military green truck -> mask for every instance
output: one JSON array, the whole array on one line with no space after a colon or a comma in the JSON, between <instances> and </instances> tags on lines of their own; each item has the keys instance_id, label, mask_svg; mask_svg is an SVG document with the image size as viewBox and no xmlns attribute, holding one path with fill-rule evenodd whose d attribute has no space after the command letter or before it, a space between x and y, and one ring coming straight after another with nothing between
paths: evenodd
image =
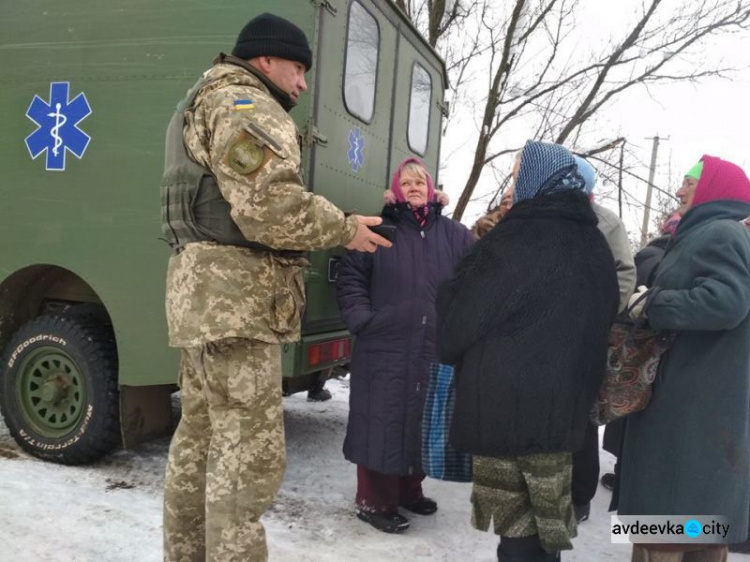
<instances>
[{"instance_id":1,"label":"military green truck","mask_svg":"<svg viewBox=\"0 0 750 562\"><path fill-rule=\"evenodd\" d=\"M195 3L178 0L124 0L114 3L95 0L29 0L0 7L0 197L0 409L11 434L27 452L42 458L68 464L92 461L118 445L128 446L165 433L171 426L171 394L175 391L179 353L167 346L164 304L166 266L170 250L160 238L160 184L167 124L178 102L220 51L230 52L239 29L252 17L267 10L292 20L305 31L313 47L314 65L307 77L309 88L292 114L302 134L303 174L308 188L332 200L342 209L378 215L391 170L404 157L416 154L437 172L447 78L443 62L390 0L229 0ZM310 254L311 266L306 273L307 302L301 342L283 347L284 385L289 393L308 388L315 377L326 376L348 364L353 341L339 319L333 287L341 249Z\"/></svg>"}]
</instances>

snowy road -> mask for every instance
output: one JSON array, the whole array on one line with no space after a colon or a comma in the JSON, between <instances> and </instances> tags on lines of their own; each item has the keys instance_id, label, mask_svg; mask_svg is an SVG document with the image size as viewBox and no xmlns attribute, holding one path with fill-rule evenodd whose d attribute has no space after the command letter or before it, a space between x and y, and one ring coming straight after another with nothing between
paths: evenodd
<instances>
[{"instance_id":1,"label":"snowy road","mask_svg":"<svg viewBox=\"0 0 750 562\"><path fill-rule=\"evenodd\" d=\"M271 562L428 562L495 562L496 537L476 531L469 526L469 485L426 480L425 491L441 505L437 515L430 517L411 516L412 527L401 537L380 533L355 518L352 503L355 486L354 468L340 454L346 422L348 389L345 381L330 381L334 399L324 403L307 403L303 393L285 399L285 419L289 453L287 474L277 501L264 519L268 531ZM90 467L66 467L43 462L21 452L0 421L0 562L158 562L161 558L161 498L168 439L159 440L132 451L119 451ZM600 487L592 505L592 519L582 524L572 552L563 553L564 562L629 562L630 546L609 544L608 491ZM750 562L750 556L730 554L729 562ZM602 452L602 469L611 469L612 457Z\"/></svg>"}]
</instances>

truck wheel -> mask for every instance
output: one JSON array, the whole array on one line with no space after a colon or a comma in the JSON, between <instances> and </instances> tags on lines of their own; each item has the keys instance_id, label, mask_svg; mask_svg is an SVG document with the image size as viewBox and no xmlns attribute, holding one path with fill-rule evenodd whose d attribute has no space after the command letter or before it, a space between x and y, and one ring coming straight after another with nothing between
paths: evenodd
<instances>
[{"instance_id":1,"label":"truck wheel","mask_svg":"<svg viewBox=\"0 0 750 562\"><path fill-rule=\"evenodd\" d=\"M14 335L6 347L0 362L0 410L11 434L23 449L36 457L65 464L78 464L94 461L120 444L119 421L118 363L112 328L90 317L50 315L35 318L23 325Z\"/></svg>"}]
</instances>

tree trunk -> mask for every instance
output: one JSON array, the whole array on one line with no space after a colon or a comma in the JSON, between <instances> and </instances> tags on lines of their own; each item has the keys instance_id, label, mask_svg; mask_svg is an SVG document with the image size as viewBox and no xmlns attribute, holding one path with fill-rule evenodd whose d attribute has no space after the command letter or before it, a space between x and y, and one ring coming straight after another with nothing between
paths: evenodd
<instances>
[{"instance_id":1,"label":"tree trunk","mask_svg":"<svg viewBox=\"0 0 750 562\"><path fill-rule=\"evenodd\" d=\"M461 221L464 213L479 180L480 176L485 164L485 158L489 141L490 139L482 132L478 140L471 171L452 216L453 220Z\"/></svg>"},{"instance_id":2,"label":"tree trunk","mask_svg":"<svg viewBox=\"0 0 750 562\"><path fill-rule=\"evenodd\" d=\"M435 0L429 3L429 16L428 39L429 43L434 49L440 36L441 29L440 29L445 10L445 0Z\"/></svg>"}]
</instances>

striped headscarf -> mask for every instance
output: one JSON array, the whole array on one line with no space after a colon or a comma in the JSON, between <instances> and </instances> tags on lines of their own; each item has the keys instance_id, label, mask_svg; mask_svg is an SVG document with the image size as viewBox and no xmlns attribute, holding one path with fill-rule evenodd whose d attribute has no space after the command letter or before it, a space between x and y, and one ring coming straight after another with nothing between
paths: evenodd
<instances>
[{"instance_id":1,"label":"striped headscarf","mask_svg":"<svg viewBox=\"0 0 750 562\"><path fill-rule=\"evenodd\" d=\"M571 153L561 145L531 141L527 141L522 153L521 160L514 196L514 203L567 190L580 190L585 191L585 181L578 172L575 160Z\"/></svg>"}]
</instances>

